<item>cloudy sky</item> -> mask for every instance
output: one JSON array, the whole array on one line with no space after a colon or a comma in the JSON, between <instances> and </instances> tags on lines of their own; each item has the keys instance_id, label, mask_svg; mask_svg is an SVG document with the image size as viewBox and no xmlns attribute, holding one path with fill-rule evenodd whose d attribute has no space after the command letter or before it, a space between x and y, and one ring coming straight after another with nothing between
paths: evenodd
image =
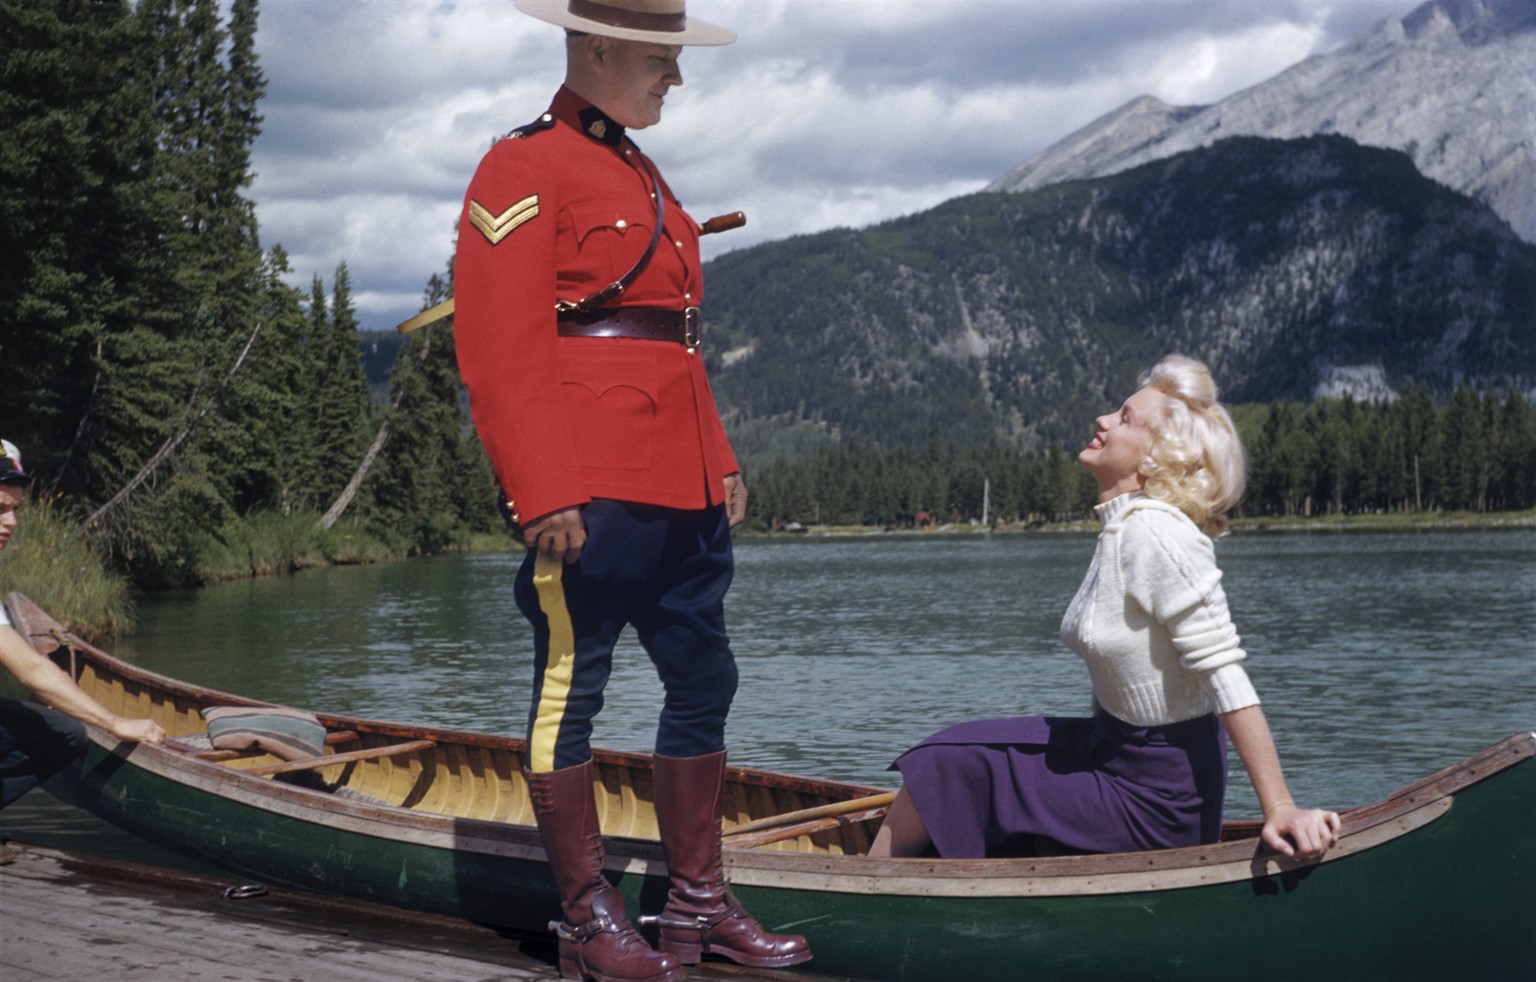
<instances>
[{"instance_id":1,"label":"cloudy sky","mask_svg":"<svg viewBox=\"0 0 1536 982\"><path fill-rule=\"evenodd\" d=\"M1097 117L1143 94L1176 104L1208 104L1265 79L1307 56L1336 48L1383 17L1404 15L1418 0L690 0L689 12L737 31L735 45L686 49L681 63L685 84L670 95L662 125L632 134L658 164L695 219L745 210L747 227L704 239L706 257L759 242L836 227L863 227L978 190L1024 160ZM427 277L446 269L464 188L492 138L542 113L564 74L560 29L519 14L509 0L262 0L257 45L268 85L251 189L264 245L281 244L291 256L296 287L320 275L329 286L338 263L347 262L363 327L386 330L419 310Z\"/></svg>"}]
</instances>

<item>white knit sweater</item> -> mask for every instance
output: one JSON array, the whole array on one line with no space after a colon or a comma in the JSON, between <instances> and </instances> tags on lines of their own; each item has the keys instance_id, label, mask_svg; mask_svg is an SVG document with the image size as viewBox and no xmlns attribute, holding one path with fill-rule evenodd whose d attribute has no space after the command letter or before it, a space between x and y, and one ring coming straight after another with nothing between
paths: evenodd
<instances>
[{"instance_id":1,"label":"white knit sweater","mask_svg":"<svg viewBox=\"0 0 1536 982\"><path fill-rule=\"evenodd\" d=\"M1213 712L1224 713L1260 702L1241 662L1245 655L1230 616L1211 540L1178 508L1134 492L1095 507L1103 525L1092 563L1061 624L1061 639L1088 664L1095 702L1110 714L1135 726L1165 725Z\"/></svg>"}]
</instances>

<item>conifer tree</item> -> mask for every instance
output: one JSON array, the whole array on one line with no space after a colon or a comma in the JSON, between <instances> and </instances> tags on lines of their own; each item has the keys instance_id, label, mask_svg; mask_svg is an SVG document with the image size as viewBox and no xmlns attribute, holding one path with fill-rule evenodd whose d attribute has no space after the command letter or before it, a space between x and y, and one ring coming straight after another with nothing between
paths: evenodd
<instances>
[{"instance_id":1,"label":"conifer tree","mask_svg":"<svg viewBox=\"0 0 1536 982\"><path fill-rule=\"evenodd\" d=\"M1427 387L1419 382L1408 386L1396 405L1404 433L1406 462L1410 471L1411 500L1410 511L1438 510L1441 487L1442 462L1440 422L1440 413Z\"/></svg>"},{"instance_id":2,"label":"conifer tree","mask_svg":"<svg viewBox=\"0 0 1536 982\"><path fill-rule=\"evenodd\" d=\"M231 505L239 515L268 509L285 514L317 507L307 494L308 483L317 468L309 426L310 386L312 379L307 359L308 322L299 292L285 283L283 277L291 272L287 253L276 246L265 257L255 311L261 331L233 390L221 404L219 418L209 429L209 442L222 449L216 458L231 493Z\"/></svg>"},{"instance_id":3,"label":"conifer tree","mask_svg":"<svg viewBox=\"0 0 1536 982\"><path fill-rule=\"evenodd\" d=\"M164 216L155 213L150 166L157 130L144 70L137 60L143 41L128 5L75 0L0 0L0 261L5 271L0 277L0 419L8 420L10 438L25 444L29 460L48 487L70 491L99 491L111 481L99 475L98 455L120 455L115 436L91 426L105 402L120 402L111 352L144 312L160 306L155 245L164 230Z\"/></svg>"},{"instance_id":4,"label":"conifer tree","mask_svg":"<svg viewBox=\"0 0 1536 982\"><path fill-rule=\"evenodd\" d=\"M460 545L466 532L495 531L502 522L494 507L496 487L487 459L466 420L456 359L451 320L408 335L392 370L388 437L365 483L368 515L376 525L402 535L404 548L413 553L429 553ZM447 278L432 276L422 309L435 305L450 294Z\"/></svg>"},{"instance_id":5,"label":"conifer tree","mask_svg":"<svg viewBox=\"0 0 1536 982\"><path fill-rule=\"evenodd\" d=\"M248 110L260 96L261 78L254 66L254 2L239 0L233 8L246 24L240 37L231 37L220 22L218 0L145 0L118 8L132 49L115 84L147 112L125 118L126 143L136 149L128 181L107 191L140 209L145 238L136 248L115 241L114 254L128 272L120 282L129 303L122 319L103 324L91 342L90 391L74 422L74 436L59 477L62 488L87 501L107 503L92 516L109 550L156 581L177 576L185 529L213 523L231 512L244 482L232 480L260 457L243 443L244 428L223 428L220 440L203 442L217 427L221 403L238 403L239 375L261 329L257 315L261 265L253 207L242 195L258 117ZM117 138L116 119L92 136L105 144ZM242 65L238 79L230 74L227 58Z\"/></svg>"},{"instance_id":6,"label":"conifer tree","mask_svg":"<svg viewBox=\"0 0 1536 982\"><path fill-rule=\"evenodd\" d=\"M312 289L310 319L310 349L314 372L310 392L312 401L310 423L314 449L319 466L314 487L316 507L327 509L345 487L368 446L371 435L371 407L358 347L357 320L351 296L350 274L344 261L336 270L330 302L327 306L322 286L317 276Z\"/></svg>"},{"instance_id":7,"label":"conifer tree","mask_svg":"<svg viewBox=\"0 0 1536 982\"><path fill-rule=\"evenodd\" d=\"M1522 510L1536 507L1536 410L1529 399L1512 387L1506 392L1499 414L1499 445L1497 449L1494 482L1497 506L1503 509Z\"/></svg>"},{"instance_id":8,"label":"conifer tree","mask_svg":"<svg viewBox=\"0 0 1536 982\"><path fill-rule=\"evenodd\" d=\"M1487 477L1487 440L1480 398L1469 386L1457 386L1441 420L1442 446L1442 493L1444 508L1482 511Z\"/></svg>"}]
</instances>

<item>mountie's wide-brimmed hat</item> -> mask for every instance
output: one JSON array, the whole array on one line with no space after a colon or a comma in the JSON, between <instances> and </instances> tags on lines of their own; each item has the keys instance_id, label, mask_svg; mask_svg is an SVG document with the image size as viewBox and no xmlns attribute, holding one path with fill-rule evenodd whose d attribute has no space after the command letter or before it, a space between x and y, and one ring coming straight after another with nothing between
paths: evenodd
<instances>
[{"instance_id":1,"label":"mountie's wide-brimmed hat","mask_svg":"<svg viewBox=\"0 0 1536 982\"><path fill-rule=\"evenodd\" d=\"M676 45L725 45L737 40L735 33L725 28L690 17L686 13L685 0L513 0L517 9L538 19L575 31L627 40Z\"/></svg>"}]
</instances>

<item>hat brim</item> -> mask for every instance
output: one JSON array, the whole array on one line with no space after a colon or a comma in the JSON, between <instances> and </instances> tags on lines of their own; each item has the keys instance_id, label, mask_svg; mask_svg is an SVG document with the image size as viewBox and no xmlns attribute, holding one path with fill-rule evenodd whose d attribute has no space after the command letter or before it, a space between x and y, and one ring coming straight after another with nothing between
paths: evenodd
<instances>
[{"instance_id":1,"label":"hat brim","mask_svg":"<svg viewBox=\"0 0 1536 982\"><path fill-rule=\"evenodd\" d=\"M515 7L522 12L540 20L572 30L625 40L676 45L710 46L730 44L736 40L736 34L728 29L688 16L682 31L650 30L622 27L573 15L569 12L566 0L514 0Z\"/></svg>"}]
</instances>

